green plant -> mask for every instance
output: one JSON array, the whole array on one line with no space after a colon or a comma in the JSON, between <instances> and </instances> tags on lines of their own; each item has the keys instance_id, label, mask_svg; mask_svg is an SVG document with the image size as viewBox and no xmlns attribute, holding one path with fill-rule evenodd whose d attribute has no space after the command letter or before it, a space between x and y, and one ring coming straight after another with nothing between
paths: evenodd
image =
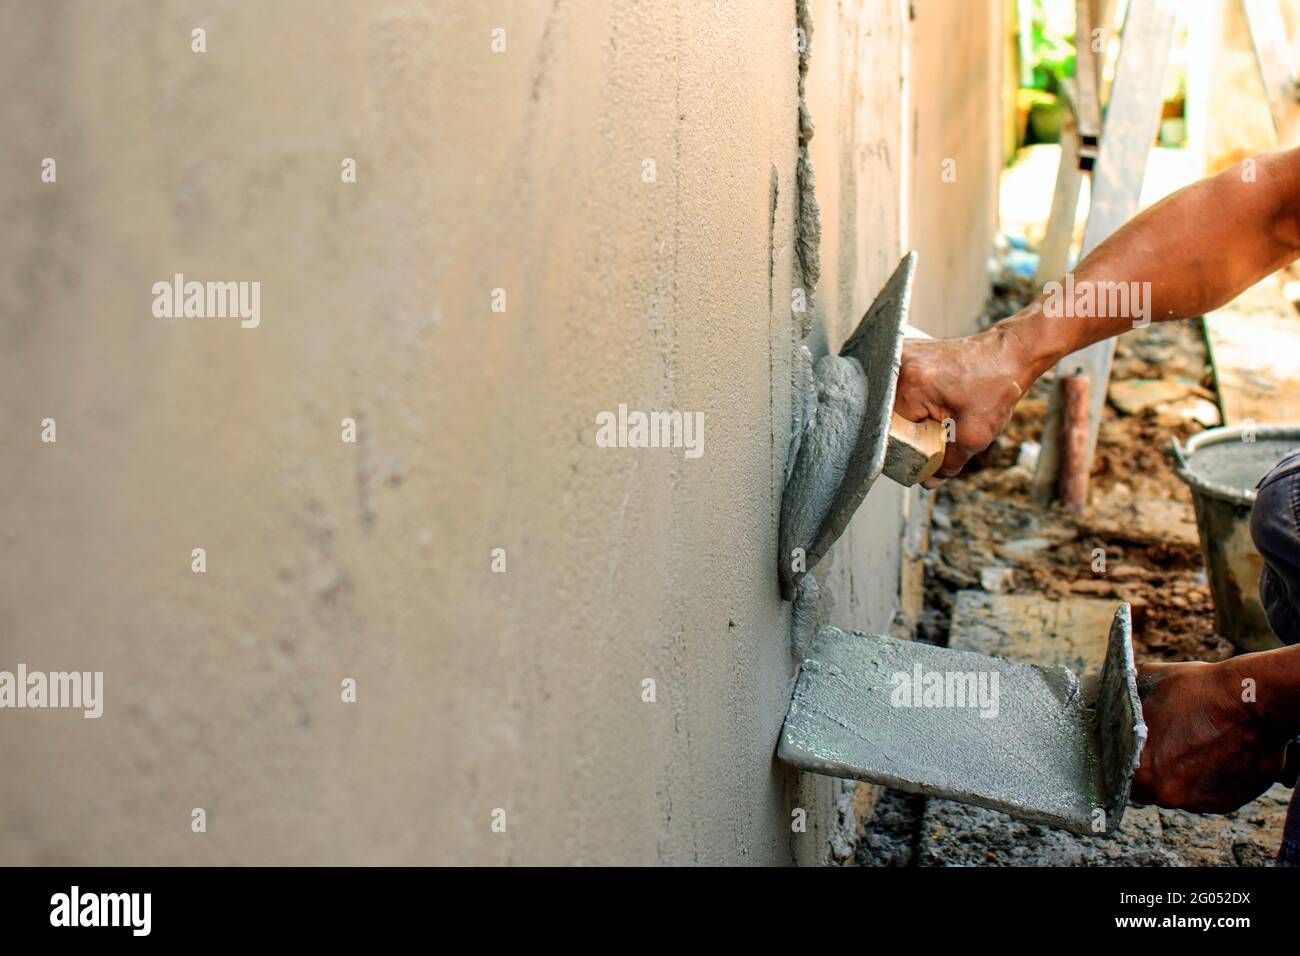
<instances>
[{"instance_id":1,"label":"green plant","mask_svg":"<svg viewBox=\"0 0 1300 956\"><path fill-rule=\"evenodd\" d=\"M1031 88L1056 93L1060 88L1060 80L1075 75L1075 48L1073 40L1073 23L1069 22L1060 0L1030 0L1030 34L1029 57Z\"/></svg>"}]
</instances>

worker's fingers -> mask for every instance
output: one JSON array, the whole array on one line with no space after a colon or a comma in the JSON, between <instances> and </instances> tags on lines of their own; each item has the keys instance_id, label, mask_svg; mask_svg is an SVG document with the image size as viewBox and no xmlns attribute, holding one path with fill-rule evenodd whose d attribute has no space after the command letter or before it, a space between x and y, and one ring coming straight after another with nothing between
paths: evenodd
<instances>
[{"instance_id":1,"label":"worker's fingers","mask_svg":"<svg viewBox=\"0 0 1300 956\"><path fill-rule=\"evenodd\" d=\"M900 416L912 422L922 422L933 417L931 403L922 396L913 391L904 392L901 388L896 394L894 409Z\"/></svg>"},{"instance_id":2,"label":"worker's fingers","mask_svg":"<svg viewBox=\"0 0 1300 956\"><path fill-rule=\"evenodd\" d=\"M935 473L940 477L947 478L954 477L962 471L972 457L987 448L997 433L995 429L975 416L967 415L952 422L949 431L949 440L943 464Z\"/></svg>"},{"instance_id":3,"label":"worker's fingers","mask_svg":"<svg viewBox=\"0 0 1300 956\"><path fill-rule=\"evenodd\" d=\"M933 477L940 479L955 477L965 468L970 458L987 448L1006 425L1020 391L1016 384L995 367L991 374L972 349L978 350L977 339L941 341L905 341L895 395L894 410L902 417L915 422L931 419L944 423L948 443L942 464Z\"/></svg>"},{"instance_id":4,"label":"worker's fingers","mask_svg":"<svg viewBox=\"0 0 1300 956\"><path fill-rule=\"evenodd\" d=\"M918 358L916 342L904 342L904 350L900 365L895 393L894 408L897 413L910 421L918 422L934 416L932 405L939 390L937 376L932 366Z\"/></svg>"},{"instance_id":5,"label":"worker's fingers","mask_svg":"<svg viewBox=\"0 0 1300 956\"><path fill-rule=\"evenodd\" d=\"M947 447L943 464L936 470L935 477L945 479L957 476L965 466L970 457L970 453L964 450L955 442L950 442Z\"/></svg>"}]
</instances>

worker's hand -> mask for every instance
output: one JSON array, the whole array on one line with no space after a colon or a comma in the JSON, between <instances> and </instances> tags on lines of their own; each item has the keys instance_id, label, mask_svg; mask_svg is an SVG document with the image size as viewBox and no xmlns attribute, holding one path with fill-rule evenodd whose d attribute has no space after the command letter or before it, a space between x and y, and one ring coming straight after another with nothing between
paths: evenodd
<instances>
[{"instance_id":1,"label":"worker's hand","mask_svg":"<svg viewBox=\"0 0 1300 956\"><path fill-rule=\"evenodd\" d=\"M970 457L987 447L1008 424L1017 401L1038 374L1026 359L1026 352L1012 328L997 325L984 332L963 338L942 340L904 339L894 410L910 421L930 419L953 422L944 461L934 476L942 479L958 475ZM938 483L932 478L926 486Z\"/></svg>"},{"instance_id":2,"label":"worker's hand","mask_svg":"<svg viewBox=\"0 0 1300 956\"><path fill-rule=\"evenodd\" d=\"M1215 664L1199 662L1149 663L1139 670L1138 687L1148 734L1130 796L1134 802L1204 813L1228 813L1255 799L1282 776L1290 733L1264 719L1257 706L1243 700L1243 688L1235 660Z\"/></svg>"}]
</instances>

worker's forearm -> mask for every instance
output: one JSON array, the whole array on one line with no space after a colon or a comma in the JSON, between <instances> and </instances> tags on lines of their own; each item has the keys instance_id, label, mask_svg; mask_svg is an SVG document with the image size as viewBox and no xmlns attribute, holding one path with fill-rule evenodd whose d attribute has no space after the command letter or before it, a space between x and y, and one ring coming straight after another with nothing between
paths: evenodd
<instances>
[{"instance_id":1,"label":"worker's forearm","mask_svg":"<svg viewBox=\"0 0 1300 956\"><path fill-rule=\"evenodd\" d=\"M1049 286L1025 310L1001 324L1022 350L1033 380L1070 352L1151 322L1196 317L1223 304L1255 282L1300 256L1300 149L1258 157L1252 166L1240 165L1177 192L1134 218L1084 258L1067 281Z\"/></svg>"}]
</instances>

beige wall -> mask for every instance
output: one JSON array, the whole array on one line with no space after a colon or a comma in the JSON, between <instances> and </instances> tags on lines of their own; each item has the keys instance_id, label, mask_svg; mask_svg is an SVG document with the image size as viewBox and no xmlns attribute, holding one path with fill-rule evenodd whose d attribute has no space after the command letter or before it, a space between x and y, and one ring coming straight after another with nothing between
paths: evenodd
<instances>
[{"instance_id":1,"label":"beige wall","mask_svg":"<svg viewBox=\"0 0 1300 956\"><path fill-rule=\"evenodd\" d=\"M988 292L987 265L997 221L997 191L1002 149L1000 120L989 115L1001 107L1003 13L998 0L913 0L912 47L912 170L909 242L920 254L914 324L938 338L974 332L976 317L982 312ZM944 179L944 162L953 159L954 180Z\"/></svg>"},{"instance_id":2,"label":"beige wall","mask_svg":"<svg viewBox=\"0 0 1300 956\"><path fill-rule=\"evenodd\" d=\"M0 2L0 213L1 524L6 572L0 583L0 669L104 670L105 716L90 721L71 711L0 711L0 863L815 863L826 857L840 784L786 772L771 757L795 670L774 564L781 487L789 442L797 92L794 1L733 4L358 2L156 2ZM826 226L817 338L835 348L899 256L904 223L903 3L817 1L809 100ZM840 623L885 628L896 604L903 493L881 485L840 546L825 574ZM595 447L595 415L619 406L706 412L705 455ZM190 279L260 281L261 327L241 330L233 319L154 318L151 285L180 271ZM956 236L982 263L987 235ZM357 158L358 183L340 182L342 158ZM809 832L791 833L793 808L808 808ZM208 53L189 52L193 27L206 28ZM342 678L358 680L358 703L340 702ZM339 440L344 416L358 420L358 443ZM45 156L57 159L58 183L39 181ZM57 419L57 443L39 441L43 418ZM491 549L506 549L507 573L490 572ZM194 807L207 810L208 833L190 832ZM506 28L506 53L490 52L492 28ZM207 549L207 573L190 572L195 547ZM642 679L657 681L657 703L642 703ZM491 312L493 289L506 289L507 312ZM507 832L491 832L493 809L506 809Z\"/></svg>"}]
</instances>

